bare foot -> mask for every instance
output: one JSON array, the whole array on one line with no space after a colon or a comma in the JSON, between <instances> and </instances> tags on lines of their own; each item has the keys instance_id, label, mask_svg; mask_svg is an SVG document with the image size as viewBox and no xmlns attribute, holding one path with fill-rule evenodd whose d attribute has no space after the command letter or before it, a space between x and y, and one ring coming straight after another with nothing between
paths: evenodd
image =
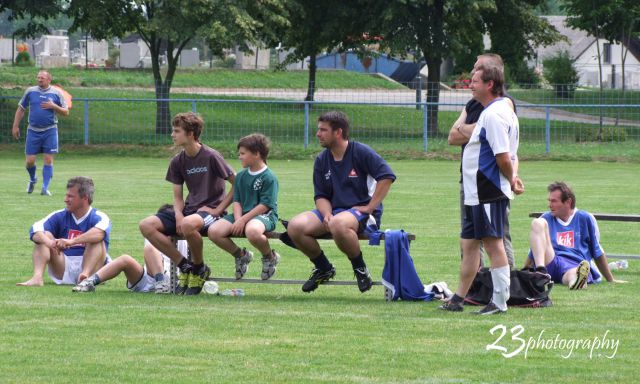
<instances>
[{"instance_id":1,"label":"bare foot","mask_svg":"<svg viewBox=\"0 0 640 384\"><path fill-rule=\"evenodd\" d=\"M43 281L44 280L40 279L33 278L29 280L24 282L18 283L15 284L18 286L43 286Z\"/></svg>"}]
</instances>

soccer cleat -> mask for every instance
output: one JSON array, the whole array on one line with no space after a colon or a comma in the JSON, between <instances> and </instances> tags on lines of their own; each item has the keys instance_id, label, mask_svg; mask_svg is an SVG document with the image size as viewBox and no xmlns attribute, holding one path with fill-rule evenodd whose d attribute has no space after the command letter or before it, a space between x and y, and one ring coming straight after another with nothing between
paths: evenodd
<instances>
[{"instance_id":1,"label":"soccer cleat","mask_svg":"<svg viewBox=\"0 0 640 384\"><path fill-rule=\"evenodd\" d=\"M187 295L197 295L201 292L205 282L207 281L211 273L210 269L206 264L198 271L191 271L189 274L188 287L184 294Z\"/></svg>"},{"instance_id":2,"label":"soccer cleat","mask_svg":"<svg viewBox=\"0 0 640 384\"><path fill-rule=\"evenodd\" d=\"M503 310L499 308L492 302L491 302L488 304L482 309L478 311L474 312L474 314L481 315L488 315L504 313L505 313L507 309Z\"/></svg>"},{"instance_id":3,"label":"soccer cleat","mask_svg":"<svg viewBox=\"0 0 640 384\"><path fill-rule=\"evenodd\" d=\"M368 270L365 266L362 268L358 268L354 269L354 274L356 278L359 290L363 293L367 291L372 287L373 283L372 279Z\"/></svg>"},{"instance_id":4,"label":"soccer cleat","mask_svg":"<svg viewBox=\"0 0 640 384\"><path fill-rule=\"evenodd\" d=\"M154 292L157 294L167 294L171 293L171 289L170 282L168 278L166 278L160 281L156 281L154 285Z\"/></svg>"},{"instance_id":5,"label":"soccer cleat","mask_svg":"<svg viewBox=\"0 0 640 384\"><path fill-rule=\"evenodd\" d=\"M26 193L31 194L34 190L35 185L37 181L37 178L33 180L29 180L27 187Z\"/></svg>"},{"instance_id":6,"label":"soccer cleat","mask_svg":"<svg viewBox=\"0 0 640 384\"><path fill-rule=\"evenodd\" d=\"M174 294L180 295L184 294L188 287L189 282L189 278L191 274L192 267L190 265L185 268L185 269L180 271L178 278L178 281L174 291Z\"/></svg>"},{"instance_id":7,"label":"soccer cleat","mask_svg":"<svg viewBox=\"0 0 640 384\"><path fill-rule=\"evenodd\" d=\"M94 283L92 279L87 278L82 281L72 288L72 292L95 292L96 289Z\"/></svg>"},{"instance_id":8,"label":"soccer cleat","mask_svg":"<svg viewBox=\"0 0 640 384\"><path fill-rule=\"evenodd\" d=\"M316 268L313 269L309 279L303 284L302 289L303 292L311 292L318 288L319 284L323 283L334 277L336 272L334 267L331 267L331 269L327 271L323 271Z\"/></svg>"},{"instance_id":9,"label":"soccer cleat","mask_svg":"<svg viewBox=\"0 0 640 384\"><path fill-rule=\"evenodd\" d=\"M582 289L586 288L590 271L590 266L588 261L584 260L578 264L576 273L576 277L573 282L569 285L569 289L572 290Z\"/></svg>"},{"instance_id":10,"label":"soccer cleat","mask_svg":"<svg viewBox=\"0 0 640 384\"><path fill-rule=\"evenodd\" d=\"M271 253L271 257L262 257L262 267L261 280L267 280L273 276L276 272L276 268L280 260L280 255L272 249Z\"/></svg>"},{"instance_id":11,"label":"soccer cleat","mask_svg":"<svg viewBox=\"0 0 640 384\"><path fill-rule=\"evenodd\" d=\"M455 302L451 300L445 302L445 303L438 307L441 310L455 312L462 312L464 309L463 302Z\"/></svg>"},{"instance_id":12,"label":"soccer cleat","mask_svg":"<svg viewBox=\"0 0 640 384\"><path fill-rule=\"evenodd\" d=\"M243 256L235 258L235 269L236 267L235 276L236 280L242 279L248 270L248 265L253 259L253 253L243 248Z\"/></svg>"},{"instance_id":13,"label":"soccer cleat","mask_svg":"<svg viewBox=\"0 0 640 384\"><path fill-rule=\"evenodd\" d=\"M46 196L52 196L52 193L48 190L44 189L42 190L41 191L41 195Z\"/></svg>"}]
</instances>

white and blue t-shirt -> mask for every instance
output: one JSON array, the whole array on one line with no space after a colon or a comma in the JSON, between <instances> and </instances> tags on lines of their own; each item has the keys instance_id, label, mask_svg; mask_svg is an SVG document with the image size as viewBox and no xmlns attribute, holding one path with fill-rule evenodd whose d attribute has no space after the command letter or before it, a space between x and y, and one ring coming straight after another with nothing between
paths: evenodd
<instances>
[{"instance_id":1,"label":"white and blue t-shirt","mask_svg":"<svg viewBox=\"0 0 640 384\"><path fill-rule=\"evenodd\" d=\"M63 95L59 89L51 86L44 90L38 86L32 86L27 89L19 102L19 106L23 109L29 108L29 118L28 116L29 125L28 129L40 131L46 130L52 128L56 128L58 120L55 111L51 109L44 109L39 105L49 99L62 108L68 108Z\"/></svg>"},{"instance_id":2,"label":"white and blue t-shirt","mask_svg":"<svg viewBox=\"0 0 640 384\"><path fill-rule=\"evenodd\" d=\"M51 213L43 219L33 224L30 230L30 240L36 232L41 232L48 231L57 239L73 239L85 233L94 227L105 231L104 241L108 252L111 227L111 222L108 216L103 212L91 207L87 213L81 218L77 218L66 209L55 211ZM83 256L85 249L85 244L78 244L65 250L64 254L68 256Z\"/></svg>"},{"instance_id":3,"label":"white and blue t-shirt","mask_svg":"<svg viewBox=\"0 0 640 384\"><path fill-rule=\"evenodd\" d=\"M500 171L495 156L499 154L509 152L513 163L516 159L519 142L519 123L518 118L505 98L498 98L487 105L483 111L464 150L462 163L463 183L465 199L464 204L471 206L500 200L513 198L510 182Z\"/></svg>"},{"instance_id":4,"label":"white and blue t-shirt","mask_svg":"<svg viewBox=\"0 0 640 384\"><path fill-rule=\"evenodd\" d=\"M349 141L348 146L341 161L335 161L330 151L326 149L319 154L314 163L313 181L314 187L314 200L321 198L329 200L333 209L347 209L368 204L375 190L377 181L385 179L395 180L396 176L383 158L367 145L353 141ZM382 203L378 208L382 212Z\"/></svg>"},{"instance_id":5,"label":"white and blue t-shirt","mask_svg":"<svg viewBox=\"0 0 640 384\"><path fill-rule=\"evenodd\" d=\"M572 216L565 222L558 218L553 216L550 212L545 212L541 217L546 220L548 224L551 243L556 257L563 257L574 261L578 263L584 260L588 261L592 266L591 272L593 280L597 281L600 277L599 273L593 267L592 261L602 256L604 251L600 244L600 235L598 226L595 217L588 212L576 208ZM532 258L531 250L528 256Z\"/></svg>"}]
</instances>

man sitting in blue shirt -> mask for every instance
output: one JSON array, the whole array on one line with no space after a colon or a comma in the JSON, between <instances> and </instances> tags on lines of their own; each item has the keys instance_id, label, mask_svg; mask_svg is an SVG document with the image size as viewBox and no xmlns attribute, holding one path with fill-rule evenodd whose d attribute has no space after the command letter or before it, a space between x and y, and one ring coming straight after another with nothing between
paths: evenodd
<instances>
[{"instance_id":1,"label":"man sitting in blue shirt","mask_svg":"<svg viewBox=\"0 0 640 384\"><path fill-rule=\"evenodd\" d=\"M533 221L530 237L530 245L531 249L525 267L529 267L533 263L538 271L549 274L554 282L566 285L572 290L586 288L587 283L601 282L600 272L608 282L624 282L613 278L604 251L599 242L600 238L599 231L596 221L592 214L575 208L576 201L575 194L565 182L555 182L548 186L549 195L548 197L549 211Z\"/></svg>"},{"instance_id":2,"label":"man sitting in blue shirt","mask_svg":"<svg viewBox=\"0 0 640 384\"><path fill-rule=\"evenodd\" d=\"M335 276L335 269L329 261L320 247L316 238L327 233L331 234L337 246L351 261L360 291L365 292L371 288L372 280L363 258L358 239L358 233L369 230L376 231L379 227L383 208L382 203L396 177L390 167L375 151L365 144L349 140L349 122L344 112L330 111L321 115L318 120L318 129L316 135L320 144L324 149L315 160L313 175L314 195L316 209L299 214L290 221L287 230L293 242L315 265L309 280L302 287L303 292L310 292L316 289L319 285Z\"/></svg>"}]
</instances>

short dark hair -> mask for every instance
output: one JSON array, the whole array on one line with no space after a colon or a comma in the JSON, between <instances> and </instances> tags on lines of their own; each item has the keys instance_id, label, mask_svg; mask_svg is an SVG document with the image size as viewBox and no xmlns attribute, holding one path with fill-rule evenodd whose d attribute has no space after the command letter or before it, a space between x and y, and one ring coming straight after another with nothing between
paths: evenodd
<instances>
[{"instance_id":1,"label":"short dark hair","mask_svg":"<svg viewBox=\"0 0 640 384\"><path fill-rule=\"evenodd\" d=\"M474 70L477 71L482 71L481 76L480 76L483 82L486 83L493 80L493 86L491 90L494 96L504 96L504 72L500 66L483 64Z\"/></svg>"},{"instance_id":2,"label":"short dark hair","mask_svg":"<svg viewBox=\"0 0 640 384\"><path fill-rule=\"evenodd\" d=\"M269 152L271 142L270 142L269 138L262 134L258 133L254 133L246 136L240 139L237 145L237 149L241 149L239 148L242 147L249 151L253 153L259 153L263 161L266 163Z\"/></svg>"},{"instance_id":3,"label":"short dark hair","mask_svg":"<svg viewBox=\"0 0 640 384\"><path fill-rule=\"evenodd\" d=\"M81 198L87 197L90 205L93 201L93 196L95 189L93 180L91 178L82 176L78 176L72 178L68 180L67 185L67 190L77 185L78 189L78 193Z\"/></svg>"},{"instance_id":4,"label":"short dark hair","mask_svg":"<svg viewBox=\"0 0 640 384\"><path fill-rule=\"evenodd\" d=\"M187 112L185 113L179 113L173 118L172 125L178 127L182 128L186 132L192 132L195 140L199 140L199 138L203 130L204 126L204 122L202 118L199 114L192 112Z\"/></svg>"},{"instance_id":5,"label":"short dark hair","mask_svg":"<svg viewBox=\"0 0 640 384\"><path fill-rule=\"evenodd\" d=\"M554 191L561 191L561 200L563 203L567 201L567 199L572 199L571 208L574 209L576 204L576 198L574 193L569 185L564 182L560 182L556 181L548 186L548 192L550 193Z\"/></svg>"},{"instance_id":6,"label":"short dark hair","mask_svg":"<svg viewBox=\"0 0 640 384\"><path fill-rule=\"evenodd\" d=\"M343 139L348 140L349 136L349 122L348 118L346 114L340 111L329 111L320 115L317 122L324 122L328 123L331 127L333 131L340 129L342 129L342 135Z\"/></svg>"}]
</instances>

